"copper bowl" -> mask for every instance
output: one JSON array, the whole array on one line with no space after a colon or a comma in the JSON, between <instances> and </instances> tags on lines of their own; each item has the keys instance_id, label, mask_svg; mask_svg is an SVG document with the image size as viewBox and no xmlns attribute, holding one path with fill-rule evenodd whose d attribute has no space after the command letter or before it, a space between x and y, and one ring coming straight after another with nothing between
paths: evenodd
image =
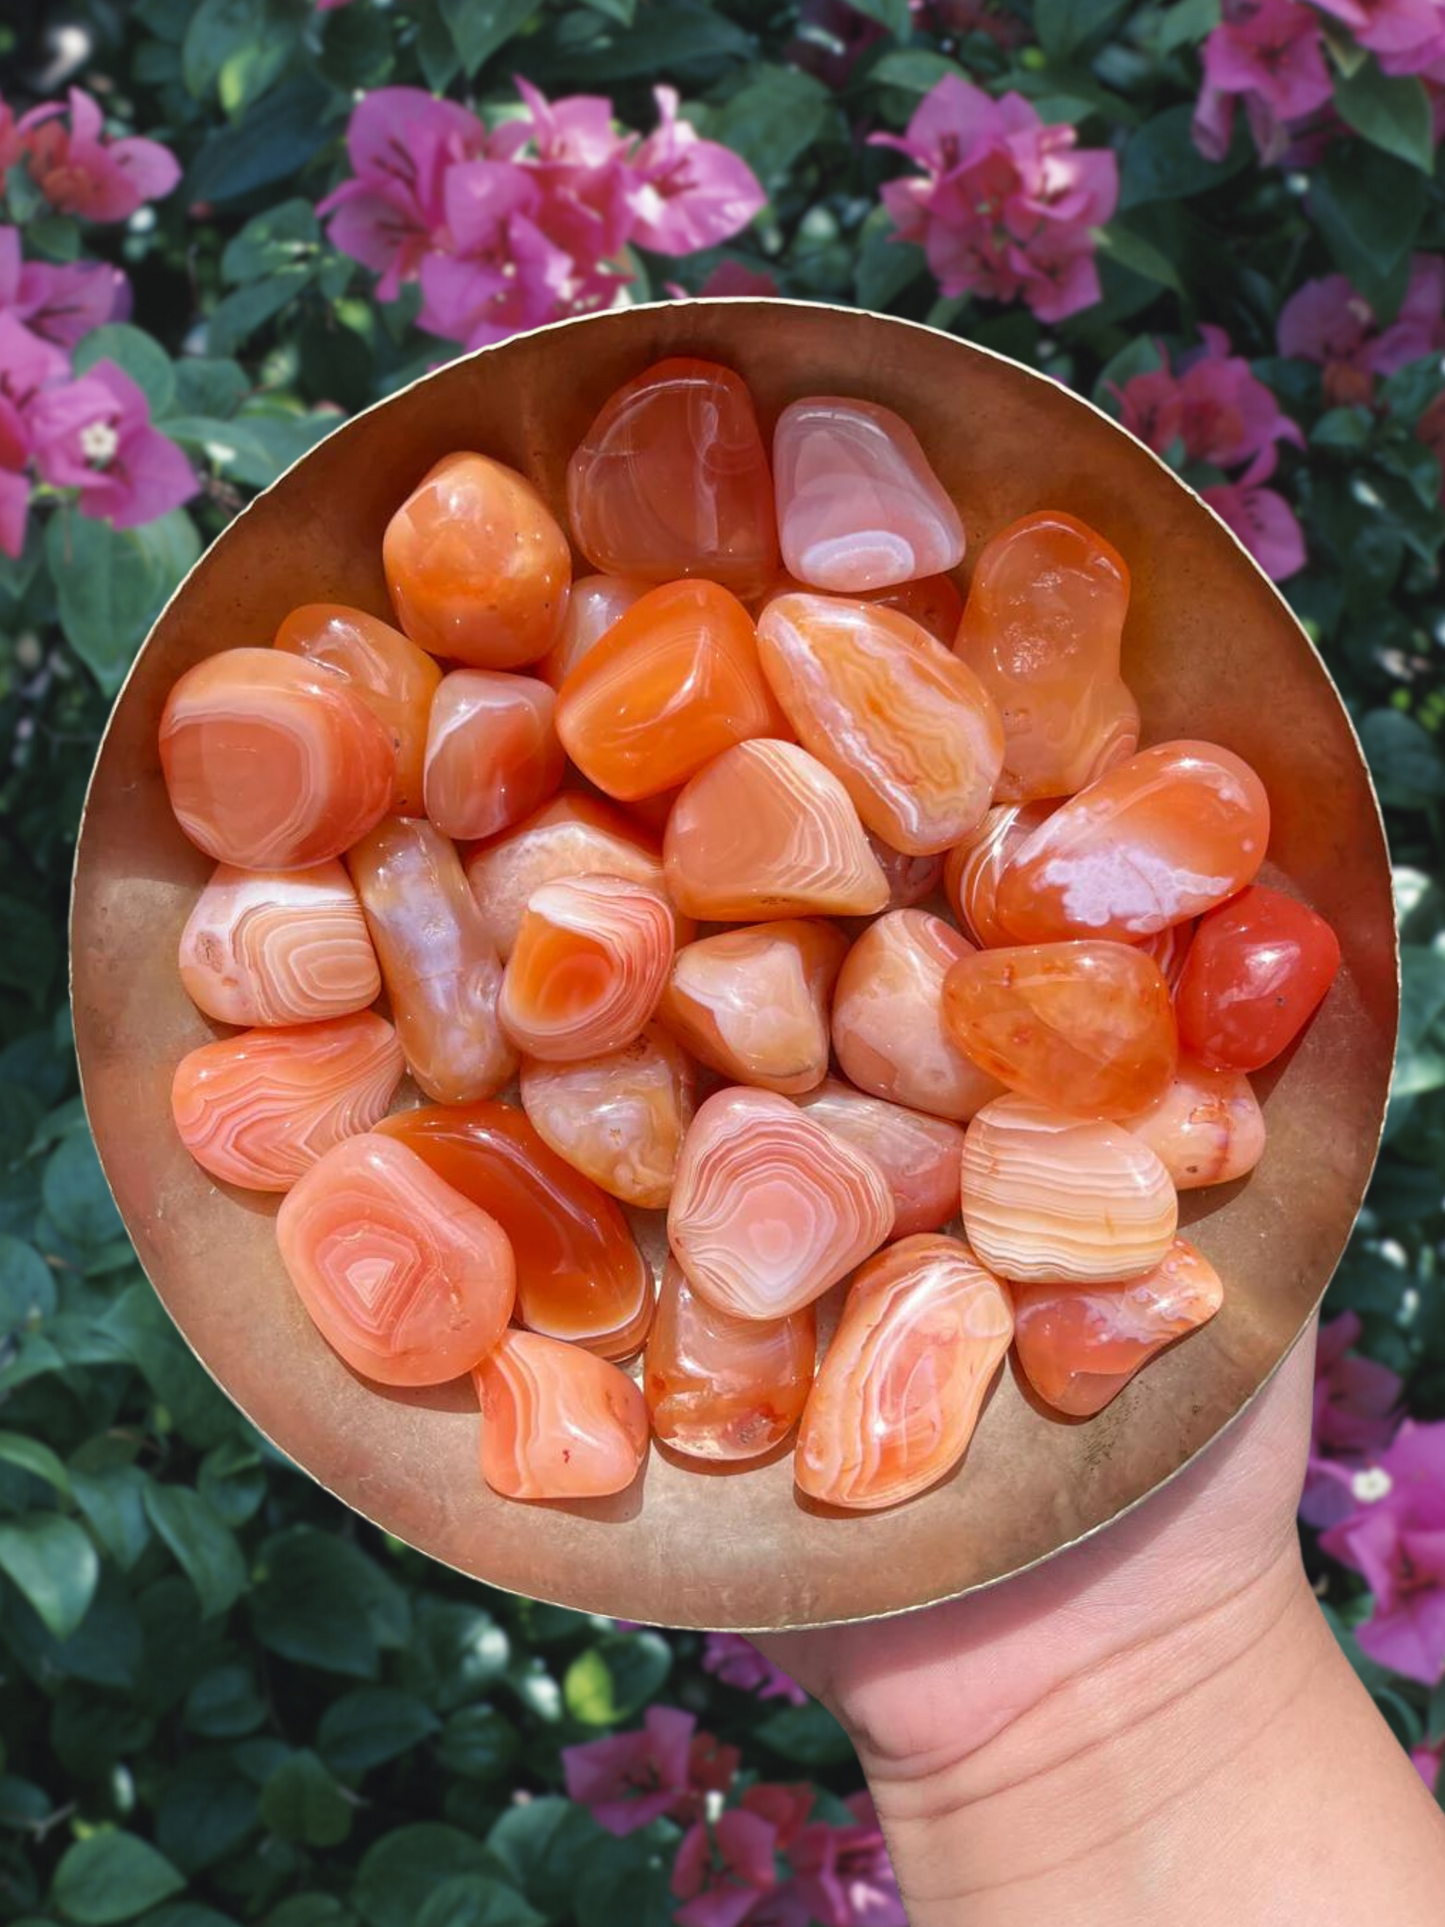
<instances>
[{"instance_id":1,"label":"copper bowl","mask_svg":"<svg viewBox=\"0 0 1445 1927\"><path fill-rule=\"evenodd\" d=\"M1397 1015L1397 966L1387 846L1359 746L1328 672L1281 598L1229 531L1165 465L1089 404L1025 367L920 325L819 305L742 298L639 307L557 324L458 360L342 426L248 507L196 565L156 624L119 696L90 785L76 865L72 922L74 1019L86 1104L105 1170L144 1267L183 1335L226 1393L300 1468L386 1531L486 1583L578 1609L677 1627L752 1630L859 1620L950 1598L1017 1572L1103 1526L1168 1480L1249 1404L1301 1334L1337 1262L1364 1194L1382 1126ZM436 459L456 447L478 447L527 473L561 514L566 459L607 394L657 358L682 353L724 360L749 381L767 430L784 404L807 393L850 393L890 405L915 425L967 525L970 555L1012 518L1045 505L1073 511L1120 548L1134 573L1123 669L1142 706L1146 742L1181 735L1220 740L1260 771L1273 802L1272 870L1332 921L1345 965L1323 1011L1292 1055L1262 1081L1269 1148L1249 1181L1184 1196L1183 1221L1227 1281L1224 1311L1203 1331L1159 1358L1092 1422L1045 1417L1005 1369L962 1468L919 1500L874 1516L826 1516L799 1501L788 1454L758 1468L708 1476L654 1452L638 1486L615 1502L522 1506L490 1494L476 1469L479 1421L469 1382L398 1396L356 1378L318 1336L281 1270L272 1233L275 1199L217 1188L184 1152L170 1124L169 1087L176 1060L213 1032L183 993L174 962L180 929L210 866L172 821L155 744L162 701L181 671L224 646L266 644L294 605L335 600L388 616L380 542L390 512Z\"/></svg>"}]
</instances>

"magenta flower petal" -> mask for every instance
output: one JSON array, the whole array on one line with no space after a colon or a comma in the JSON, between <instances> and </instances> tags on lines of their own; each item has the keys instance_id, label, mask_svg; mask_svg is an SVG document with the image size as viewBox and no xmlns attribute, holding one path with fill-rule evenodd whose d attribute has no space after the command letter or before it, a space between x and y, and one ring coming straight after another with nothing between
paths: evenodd
<instances>
[{"instance_id":1,"label":"magenta flower petal","mask_svg":"<svg viewBox=\"0 0 1445 1927\"><path fill-rule=\"evenodd\" d=\"M1280 495L1267 488L1225 484L1204 489L1202 498L1221 516L1274 581L1285 580L1304 566L1307 557L1303 533L1291 507Z\"/></svg>"},{"instance_id":2,"label":"magenta flower petal","mask_svg":"<svg viewBox=\"0 0 1445 1927\"><path fill-rule=\"evenodd\" d=\"M766 194L745 161L727 147L699 137L689 123L676 119L677 97L675 89L663 86L653 89L659 112L659 128L632 154L631 167L638 184L634 204L634 239L643 247L665 254L685 254L728 240L742 230L765 205Z\"/></svg>"}]
</instances>

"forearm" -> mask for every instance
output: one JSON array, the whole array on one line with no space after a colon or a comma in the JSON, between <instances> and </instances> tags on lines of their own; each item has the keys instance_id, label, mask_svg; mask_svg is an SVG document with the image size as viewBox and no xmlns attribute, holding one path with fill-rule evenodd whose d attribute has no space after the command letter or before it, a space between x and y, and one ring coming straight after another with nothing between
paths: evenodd
<instances>
[{"instance_id":1,"label":"forearm","mask_svg":"<svg viewBox=\"0 0 1445 1927\"><path fill-rule=\"evenodd\" d=\"M1080 1927L1291 1927L1296 1923L1439 1927L1445 1890L1445 1822L1335 1646L1295 1560L1283 1560L1224 1606L1115 1656L1062 1684L981 1746L927 1772L860 1744L913 1927L1013 1927L1048 1919Z\"/></svg>"}]
</instances>

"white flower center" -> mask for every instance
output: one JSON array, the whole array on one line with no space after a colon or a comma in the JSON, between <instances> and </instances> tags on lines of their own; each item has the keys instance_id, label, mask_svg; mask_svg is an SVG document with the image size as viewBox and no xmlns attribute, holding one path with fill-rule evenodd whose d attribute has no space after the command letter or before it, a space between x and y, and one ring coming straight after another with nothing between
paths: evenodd
<instances>
[{"instance_id":1,"label":"white flower center","mask_svg":"<svg viewBox=\"0 0 1445 1927\"><path fill-rule=\"evenodd\" d=\"M119 448L119 435L112 425L102 420L93 422L80 430L79 439L81 451L87 463L93 467L103 468L113 459Z\"/></svg>"},{"instance_id":2,"label":"white flower center","mask_svg":"<svg viewBox=\"0 0 1445 1927\"><path fill-rule=\"evenodd\" d=\"M1372 1467L1355 1474L1351 1481L1351 1490L1355 1499L1362 1503L1373 1503L1387 1496L1392 1489L1393 1481L1390 1474L1381 1467Z\"/></svg>"}]
</instances>

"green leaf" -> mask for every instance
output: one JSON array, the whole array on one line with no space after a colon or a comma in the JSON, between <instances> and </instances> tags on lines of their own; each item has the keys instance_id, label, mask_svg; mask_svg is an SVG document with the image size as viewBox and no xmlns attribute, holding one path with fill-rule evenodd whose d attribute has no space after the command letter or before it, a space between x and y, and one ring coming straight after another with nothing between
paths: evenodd
<instances>
[{"instance_id":1,"label":"green leaf","mask_svg":"<svg viewBox=\"0 0 1445 1927\"><path fill-rule=\"evenodd\" d=\"M67 1848L56 1869L51 1890L51 1903L67 1920L79 1923L81 1927L108 1927L109 1923L128 1921L182 1889L187 1884L176 1868L147 1842L127 1832L99 1831Z\"/></svg>"},{"instance_id":2,"label":"green leaf","mask_svg":"<svg viewBox=\"0 0 1445 1927\"><path fill-rule=\"evenodd\" d=\"M175 380L174 412L180 416L228 417L237 409L251 391L250 379L238 363L229 359L196 357L183 359L173 365ZM172 431L168 422L163 425L169 435Z\"/></svg>"},{"instance_id":3,"label":"green leaf","mask_svg":"<svg viewBox=\"0 0 1445 1927\"><path fill-rule=\"evenodd\" d=\"M1334 85L1334 104L1341 118L1369 143L1428 175L1433 172L1434 148L1430 99L1419 76L1389 77L1382 73L1374 57L1364 61L1351 75L1336 74Z\"/></svg>"},{"instance_id":4,"label":"green leaf","mask_svg":"<svg viewBox=\"0 0 1445 1927\"><path fill-rule=\"evenodd\" d=\"M140 387L148 401L152 418L159 417L172 405L175 391L175 377L172 362L153 337L142 330L123 323L110 323L93 330L73 350L72 366L77 374L87 371L103 360L113 362Z\"/></svg>"},{"instance_id":5,"label":"green leaf","mask_svg":"<svg viewBox=\"0 0 1445 1927\"><path fill-rule=\"evenodd\" d=\"M151 1533L144 1502L147 1475L137 1467L122 1464L95 1473L73 1469L70 1476L74 1499L101 1545L124 1571L130 1571L150 1541Z\"/></svg>"},{"instance_id":6,"label":"green leaf","mask_svg":"<svg viewBox=\"0 0 1445 1927\"><path fill-rule=\"evenodd\" d=\"M148 1482L144 1495L146 1510L154 1527L194 1585L201 1602L203 1619L223 1614L247 1588L248 1580L246 1565L234 1535L204 1499L184 1486Z\"/></svg>"},{"instance_id":7,"label":"green leaf","mask_svg":"<svg viewBox=\"0 0 1445 1927\"><path fill-rule=\"evenodd\" d=\"M422 1598L416 1602L414 1631L398 1664L398 1684L443 1713L477 1699L507 1671L511 1648L506 1632L482 1609L451 1600Z\"/></svg>"},{"instance_id":8,"label":"green leaf","mask_svg":"<svg viewBox=\"0 0 1445 1927\"><path fill-rule=\"evenodd\" d=\"M1399 300L1392 279L1405 262L1418 231L1426 202L1427 189L1420 170L1374 146L1355 141L1338 141L1331 144L1319 169L1311 176L1311 205L1318 228L1337 266L1380 313Z\"/></svg>"},{"instance_id":9,"label":"green leaf","mask_svg":"<svg viewBox=\"0 0 1445 1927\"><path fill-rule=\"evenodd\" d=\"M88 1135L69 1137L63 1140L48 1162L42 1180L42 1197L47 1211L67 1236L82 1245L99 1245L124 1234L124 1226L100 1166L93 1142Z\"/></svg>"},{"instance_id":10,"label":"green leaf","mask_svg":"<svg viewBox=\"0 0 1445 1927\"><path fill-rule=\"evenodd\" d=\"M684 84L692 74L711 79L731 65L755 59L758 46L753 36L702 0L668 0L639 10L631 29L596 20L597 33L587 43L584 51L571 47L551 62L529 58L528 73L540 86L560 88L563 79L576 73L581 59L589 85L664 75L676 84Z\"/></svg>"},{"instance_id":11,"label":"green leaf","mask_svg":"<svg viewBox=\"0 0 1445 1927\"><path fill-rule=\"evenodd\" d=\"M13 1465L48 1483L58 1492L67 1497L70 1492L70 1479L66 1467L52 1449L40 1441L18 1433L0 1430L0 1461Z\"/></svg>"},{"instance_id":12,"label":"green leaf","mask_svg":"<svg viewBox=\"0 0 1445 1927\"><path fill-rule=\"evenodd\" d=\"M263 1575L248 1600L255 1634L262 1644L280 1656L325 1671L363 1677L374 1676L382 1646L397 1646L407 1640L409 1629L405 1598L400 1589L357 1549L313 1528L297 1526L266 1541L259 1556Z\"/></svg>"},{"instance_id":13,"label":"green leaf","mask_svg":"<svg viewBox=\"0 0 1445 1927\"><path fill-rule=\"evenodd\" d=\"M263 1822L281 1837L309 1847L334 1847L346 1839L352 1829L353 1809L330 1773L313 1752L306 1749L296 1752L270 1775L261 1793L260 1812Z\"/></svg>"},{"instance_id":14,"label":"green leaf","mask_svg":"<svg viewBox=\"0 0 1445 1927\"><path fill-rule=\"evenodd\" d=\"M206 1675L191 1688L185 1702L184 1721L189 1730L209 1738L234 1738L255 1731L267 1718L265 1705L258 1693L250 1670L242 1664L228 1664Z\"/></svg>"},{"instance_id":15,"label":"green leaf","mask_svg":"<svg viewBox=\"0 0 1445 1927\"><path fill-rule=\"evenodd\" d=\"M469 78L475 75L486 60L527 24L530 18L540 11L540 0L439 0L440 12L450 34L463 68Z\"/></svg>"},{"instance_id":16,"label":"green leaf","mask_svg":"<svg viewBox=\"0 0 1445 1927\"><path fill-rule=\"evenodd\" d=\"M1445 795L1445 763L1440 744L1418 722L1395 708L1381 708L1366 714L1359 727L1360 738L1382 801L1406 808L1419 808L1423 799Z\"/></svg>"},{"instance_id":17,"label":"green leaf","mask_svg":"<svg viewBox=\"0 0 1445 1927\"><path fill-rule=\"evenodd\" d=\"M1161 59L1182 46L1200 44L1221 21L1221 0L1176 0L1175 4L1167 7L1160 18L1157 45Z\"/></svg>"},{"instance_id":18,"label":"green leaf","mask_svg":"<svg viewBox=\"0 0 1445 1927\"><path fill-rule=\"evenodd\" d=\"M48 1002L47 993L59 959L59 951L49 918L34 906L9 893L0 893L0 984L24 990L38 1009L44 1009Z\"/></svg>"},{"instance_id":19,"label":"green leaf","mask_svg":"<svg viewBox=\"0 0 1445 1927\"><path fill-rule=\"evenodd\" d=\"M882 312L906 289L921 277L927 265L923 248L899 237L886 210L880 206L871 211L859 233L856 255L855 286L858 303L866 308Z\"/></svg>"},{"instance_id":20,"label":"green leaf","mask_svg":"<svg viewBox=\"0 0 1445 1927\"><path fill-rule=\"evenodd\" d=\"M874 20L900 39L906 39L911 32L912 22L910 0L846 0L846 4L854 11Z\"/></svg>"},{"instance_id":21,"label":"green leaf","mask_svg":"<svg viewBox=\"0 0 1445 1927\"><path fill-rule=\"evenodd\" d=\"M767 190L782 183L795 163L837 120L833 94L815 77L792 67L761 66L753 70L748 82L710 118L709 135L742 156Z\"/></svg>"},{"instance_id":22,"label":"green leaf","mask_svg":"<svg viewBox=\"0 0 1445 1927\"><path fill-rule=\"evenodd\" d=\"M123 531L68 510L51 518L46 533L46 556L56 587L60 622L68 640L108 695L118 689L129 663L164 601L199 554L199 536L183 508L142 527Z\"/></svg>"},{"instance_id":23,"label":"green leaf","mask_svg":"<svg viewBox=\"0 0 1445 1927\"><path fill-rule=\"evenodd\" d=\"M853 1746L843 1728L823 1706L811 1700L801 1707L786 1707L772 1714L755 1728L756 1736L767 1746L790 1762L808 1769L815 1769L848 1763L855 1758Z\"/></svg>"},{"instance_id":24,"label":"green leaf","mask_svg":"<svg viewBox=\"0 0 1445 1927\"><path fill-rule=\"evenodd\" d=\"M76 1778L92 1781L111 1770L117 1762L146 1748L154 1737L154 1723L133 1704L96 1694L89 1686L68 1683L62 1687L53 1707L49 1735L51 1748L66 1771Z\"/></svg>"},{"instance_id":25,"label":"green leaf","mask_svg":"<svg viewBox=\"0 0 1445 1927\"><path fill-rule=\"evenodd\" d=\"M514 1890L483 1874L459 1874L442 1881L426 1898L415 1917L413 1927L543 1927L544 1917ZM627 1921L627 1927L637 1927L634 1915L617 1916Z\"/></svg>"},{"instance_id":26,"label":"green leaf","mask_svg":"<svg viewBox=\"0 0 1445 1927\"><path fill-rule=\"evenodd\" d=\"M662 1820L621 1839L609 1838L599 1843L587 1857L584 1875L576 1884L573 1902L577 1927L613 1927L624 1919L629 1927L672 1927L677 1901L671 1890L671 1874L676 1855L676 1831L670 1823ZM824 1817L815 1805L813 1819ZM844 1824L853 1818L843 1809Z\"/></svg>"},{"instance_id":27,"label":"green leaf","mask_svg":"<svg viewBox=\"0 0 1445 1927\"><path fill-rule=\"evenodd\" d=\"M1161 285L1182 296L1185 291L1175 266L1159 248L1116 221L1107 228L1097 231L1097 241L1103 252L1128 270Z\"/></svg>"},{"instance_id":28,"label":"green leaf","mask_svg":"<svg viewBox=\"0 0 1445 1927\"><path fill-rule=\"evenodd\" d=\"M505 1812L487 1836L488 1871L498 1873L550 1919L559 1919L570 1911L573 1894L607 1836L584 1808L558 1796L541 1796ZM391 1927L391 1923L378 1923L376 1927Z\"/></svg>"},{"instance_id":29,"label":"green leaf","mask_svg":"<svg viewBox=\"0 0 1445 1927\"><path fill-rule=\"evenodd\" d=\"M587 1725L615 1725L624 1721L656 1695L671 1671L672 1649L666 1640L654 1633L613 1634L576 1658L568 1668L563 1684L564 1703L572 1717Z\"/></svg>"},{"instance_id":30,"label":"green leaf","mask_svg":"<svg viewBox=\"0 0 1445 1927\"><path fill-rule=\"evenodd\" d=\"M583 0L583 4L595 11L626 26L631 26L635 17L637 0Z\"/></svg>"},{"instance_id":31,"label":"green leaf","mask_svg":"<svg viewBox=\"0 0 1445 1927\"><path fill-rule=\"evenodd\" d=\"M453 1876L488 1872L488 1849L466 1832L438 1823L422 1823L397 1828L383 1835L367 1850L360 1863L351 1897L354 1905L370 1927L416 1927L416 1917L438 1884Z\"/></svg>"},{"instance_id":32,"label":"green leaf","mask_svg":"<svg viewBox=\"0 0 1445 1927\"><path fill-rule=\"evenodd\" d=\"M957 62L929 49L910 47L889 50L877 58L866 71L870 85L894 89L905 95L923 96L931 91L945 77L965 79L970 78Z\"/></svg>"},{"instance_id":33,"label":"green leaf","mask_svg":"<svg viewBox=\"0 0 1445 1927\"><path fill-rule=\"evenodd\" d=\"M54 1311L56 1299L54 1274L33 1246L9 1234L0 1234L0 1334L10 1334L36 1314L42 1318Z\"/></svg>"},{"instance_id":34,"label":"green leaf","mask_svg":"<svg viewBox=\"0 0 1445 1927\"><path fill-rule=\"evenodd\" d=\"M247 113L239 124L207 138L193 163L181 193L187 201L227 202L279 181L291 181L332 137L327 110L334 104L331 91L311 76L303 74L281 83Z\"/></svg>"},{"instance_id":35,"label":"green leaf","mask_svg":"<svg viewBox=\"0 0 1445 1927\"><path fill-rule=\"evenodd\" d=\"M506 1777L520 1749L520 1740L516 1730L504 1715L491 1706L483 1704L459 1709L447 1718L440 1743L439 1755L443 1769L464 1779L486 1782Z\"/></svg>"},{"instance_id":36,"label":"green leaf","mask_svg":"<svg viewBox=\"0 0 1445 1927\"><path fill-rule=\"evenodd\" d=\"M328 1765L339 1774L360 1774L407 1751L438 1730L437 1716L419 1699L391 1688L365 1687L346 1694L326 1708L317 1731L317 1747Z\"/></svg>"},{"instance_id":37,"label":"green leaf","mask_svg":"<svg viewBox=\"0 0 1445 1927\"><path fill-rule=\"evenodd\" d=\"M1236 142L1225 162L1208 162L1199 152L1192 135L1192 107L1181 103L1153 116L1132 132L1123 150L1118 207L1122 210L1157 201L1173 201L1202 193L1228 182L1247 165L1251 154L1247 139Z\"/></svg>"},{"instance_id":38,"label":"green leaf","mask_svg":"<svg viewBox=\"0 0 1445 1927\"><path fill-rule=\"evenodd\" d=\"M311 264L299 263L277 270L265 279L246 284L222 299L206 318L206 342L212 354L226 357L244 344L264 323L283 309L312 282L315 270Z\"/></svg>"},{"instance_id":39,"label":"green leaf","mask_svg":"<svg viewBox=\"0 0 1445 1927\"><path fill-rule=\"evenodd\" d=\"M318 1892L293 1895L282 1902L269 1913L266 1919L266 1927L354 1927L355 1916L345 1909L334 1896Z\"/></svg>"},{"instance_id":40,"label":"green leaf","mask_svg":"<svg viewBox=\"0 0 1445 1927\"><path fill-rule=\"evenodd\" d=\"M257 1788L241 1769L230 1750L189 1751L162 1788L157 1809L156 1835L160 1846L187 1874L194 1875L230 1855L259 1824Z\"/></svg>"},{"instance_id":41,"label":"green leaf","mask_svg":"<svg viewBox=\"0 0 1445 1927\"><path fill-rule=\"evenodd\" d=\"M1087 41L1103 35L1128 8L1131 0L1035 0L1034 23L1040 44L1051 59L1066 60Z\"/></svg>"},{"instance_id":42,"label":"green leaf","mask_svg":"<svg viewBox=\"0 0 1445 1927\"><path fill-rule=\"evenodd\" d=\"M101 1569L92 1541L77 1523L51 1513L35 1512L13 1521L0 1522L0 1566L56 1638L62 1641L80 1625L91 1603Z\"/></svg>"},{"instance_id":43,"label":"green leaf","mask_svg":"<svg viewBox=\"0 0 1445 1927\"><path fill-rule=\"evenodd\" d=\"M321 247L323 236L312 204L303 198L291 198L251 218L227 244L221 256L221 275L232 284L258 281L296 265L308 262Z\"/></svg>"},{"instance_id":44,"label":"green leaf","mask_svg":"<svg viewBox=\"0 0 1445 1927\"><path fill-rule=\"evenodd\" d=\"M164 1905L146 1914L136 1927L237 1927L232 1919L207 1906L186 1901Z\"/></svg>"}]
</instances>

